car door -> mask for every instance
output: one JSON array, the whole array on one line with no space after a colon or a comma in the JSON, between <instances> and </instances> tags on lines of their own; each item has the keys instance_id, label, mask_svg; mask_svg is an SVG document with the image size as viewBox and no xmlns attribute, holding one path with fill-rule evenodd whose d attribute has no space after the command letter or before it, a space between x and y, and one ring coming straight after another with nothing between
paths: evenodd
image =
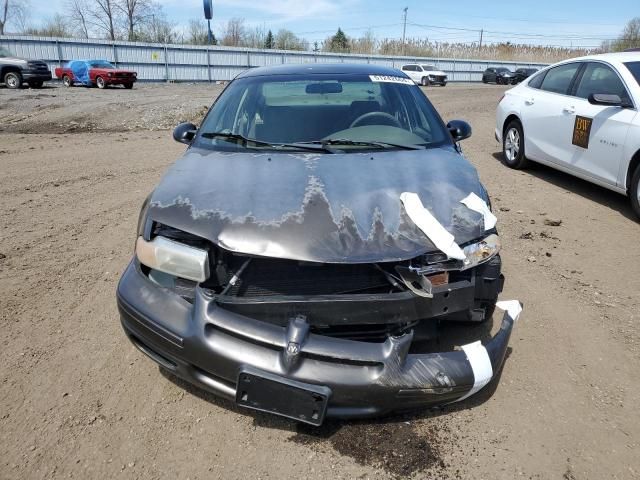
<instances>
[{"instance_id":1,"label":"car door","mask_svg":"<svg viewBox=\"0 0 640 480\"><path fill-rule=\"evenodd\" d=\"M567 105L576 112L573 116L573 128L583 127L582 137L570 144L571 153L566 160L568 167L582 174L610 185L618 185L618 174L623 157L625 141L632 121L637 113L625 84L613 67L601 61L590 61L585 67L574 87L574 97ZM629 107L594 105L587 100L590 94L617 94Z\"/></svg>"},{"instance_id":2,"label":"car door","mask_svg":"<svg viewBox=\"0 0 640 480\"><path fill-rule=\"evenodd\" d=\"M523 94L523 103L521 107L521 117L524 131L526 155L532 159L545 163L559 164L566 163L573 153L572 137L575 111L571 109L575 102L573 97L569 96L574 81L583 62L573 62L551 68L542 74L543 78L539 88L531 88L531 84L535 85L539 82L530 82Z\"/></svg>"},{"instance_id":3,"label":"car door","mask_svg":"<svg viewBox=\"0 0 640 480\"><path fill-rule=\"evenodd\" d=\"M488 68L485 73L486 77L486 81L490 83L496 81L496 73L494 68Z\"/></svg>"},{"instance_id":4,"label":"car door","mask_svg":"<svg viewBox=\"0 0 640 480\"><path fill-rule=\"evenodd\" d=\"M406 65L402 67L402 70L415 82L419 80L416 80L416 70L415 65Z\"/></svg>"}]
</instances>

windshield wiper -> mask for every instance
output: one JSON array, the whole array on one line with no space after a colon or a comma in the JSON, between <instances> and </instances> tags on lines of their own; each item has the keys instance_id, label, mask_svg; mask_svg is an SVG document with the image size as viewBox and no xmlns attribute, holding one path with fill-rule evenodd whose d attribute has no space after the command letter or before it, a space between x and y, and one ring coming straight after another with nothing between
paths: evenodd
<instances>
[{"instance_id":1,"label":"windshield wiper","mask_svg":"<svg viewBox=\"0 0 640 480\"><path fill-rule=\"evenodd\" d=\"M398 144L386 142L372 141L359 141L347 139L328 139L316 141L307 142L311 144L317 144L325 146L338 146L342 145L351 146L356 146L375 147L383 149L397 148L407 150L421 150L426 148L422 145L418 145Z\"/></svg>"},{"instance_id":2,"label":"windshield wiper","mask_svg":"<svg viewBox=\"0 0 640 480\"><path fill-rule=\"evenodd\" d=\"M207 138L221 138L239 143L246 147L250 144L257 146L262 146L277 149L301 149L333 153L332 150L319 143L318 144L310 142L294 143L275 143L249 138L239 134L220 132L206 132L201 134L202 137Z\"/></svg>"}]
</instances>

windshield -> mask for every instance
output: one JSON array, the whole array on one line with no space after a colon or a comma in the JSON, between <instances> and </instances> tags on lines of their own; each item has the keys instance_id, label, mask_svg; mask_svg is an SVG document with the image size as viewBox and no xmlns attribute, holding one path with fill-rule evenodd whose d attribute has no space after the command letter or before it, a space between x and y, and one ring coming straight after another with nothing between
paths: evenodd
<instances>
[{"instance_id":1,"label":"windshield","mask_svg":"<svg viewBox=\"0 0 640 480\"><path fill-rule=\"evenodd\" d=\"M89 61L89 66L93 68L114 69L116 68L110 63L106 61L91 61L90 63Z\"/></svg>"},{"instance_id":2,"label":"windshield","mask_svg":"<svg viewBox=\"0 0 640 480\"><path fill-rule=\"evenodd\" d=\"M496 69L498 73L503 73L510 72L508 68L501 67Z\"/></svg>"},{"instance_id":3,"label":"windshield","mask_svg":"<svg viewBox=\"0 0 640 480\"><path fill-rule=\"evenodd\" d=\"M429 70L433 71L438 69L433 65L422 65L423 69L428 71Z\"/></svg>"},{"instance_id":4,"label":"windshield","mask_svg":"<svg viewBox=\"0 0 640 480\"><path fill-rule=\"evenodd\" d=\"M451 138L434 108L417 86L409 78L356 74L313 74L309 75L279 75L246 77L233 81L214 104L198 132L196 143L200 146L217 149L268 149L277 144L287 144L288 148L313 143L351 151L372 148L428 148L452 143ZM239 136L252 142L238 142Z\"/></svg>"},{"instance_id":5,"label":"windshield","mask_svg":"<svg viewBox=\"0 0 640 480\"><path fill-rule=\"evenodd\" d=\"M13 57L14 55L8 50L2 47L0 47L0 58L7 57Z\"/></svg>"},{"instance_id":6,"label":"windshield","mask_svg":"<svg viewBox=\"0 0 640 480\"><path fill-rule=\"evenodd\" d=\"M640 62L627 62L629 63L625 63L625 65L629 70L632 74L639 85L640 85Z\"/></svg>"}]
</instances>

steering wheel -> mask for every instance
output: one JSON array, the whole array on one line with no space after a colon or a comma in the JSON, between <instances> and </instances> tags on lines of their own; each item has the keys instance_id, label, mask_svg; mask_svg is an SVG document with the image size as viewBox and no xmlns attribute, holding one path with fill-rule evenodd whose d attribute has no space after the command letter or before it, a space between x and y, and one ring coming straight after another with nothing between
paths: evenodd
<instances>
[{"instance_id":1,"label":"steering wheel","mask_svg":"<svg viewBox=\"0 0 640 480\"><path fill-rule=\"evenodd\" d=\"M402 126L398 120L393 116L388 113L379 111L372 111L364 114L358 117L350 124L349 128L353 128L358 126L371 125L385 125L397 127L402 129ZM376 117L378 117L381 122L371 123L367 122Z\"/></svg>"}]
</instances>

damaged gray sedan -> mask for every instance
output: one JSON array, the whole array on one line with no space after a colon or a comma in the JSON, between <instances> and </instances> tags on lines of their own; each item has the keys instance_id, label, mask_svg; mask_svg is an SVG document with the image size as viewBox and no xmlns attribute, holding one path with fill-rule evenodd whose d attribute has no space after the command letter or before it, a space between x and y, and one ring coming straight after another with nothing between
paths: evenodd
<instances>
[{"instance_id":1,"label":"damaged gray sedan","mask_svg":"<svg viewBox=\"0 0 640 480\"><path fill-rule=\"evenodd\" d=\"M243 73L230 83L214 104L200 127L183 123L175 129L173 138L190 146L147 199L140 214L135 253L118 286L117 299L124 331L136 347L165 369L199 387L247 407L318 425L327 417L370 417L398 410L445 404L466 398L485 386L502 365L511 332L522 306L516 301L497 303L505 311L499 331L484 344L478 341L442 353L423 347L438 338L440 327L448 322L482 322L491 317L503 285L499 239L487 195L475 170L463 156L457 143L471 135L471 127L462 120L445 125L419 87L399 70L369 65L328 65L312 64L258 68Z\"/></svg>"}]
</instances>

